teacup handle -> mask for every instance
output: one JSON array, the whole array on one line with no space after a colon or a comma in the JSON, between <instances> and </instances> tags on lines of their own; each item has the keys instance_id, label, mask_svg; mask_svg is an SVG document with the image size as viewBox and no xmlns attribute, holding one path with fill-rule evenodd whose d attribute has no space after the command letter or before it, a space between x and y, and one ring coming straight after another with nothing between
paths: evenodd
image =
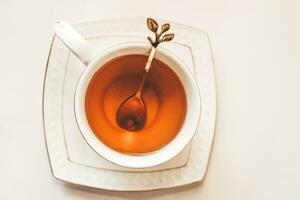
<instances>
[{"instance_id":1,"label":"teacup handle","mask_svg":"<svg viewBox=\"0 0 300 200\"><path fill-rule=\"evenodd\" d=\"M89 43L67 22L65 21L59 21L55 26L55 33L70 50L81 60L81 62L87 65L90 63L95 56L94 50L93 49Z\"/></svg>"}]
</instances>

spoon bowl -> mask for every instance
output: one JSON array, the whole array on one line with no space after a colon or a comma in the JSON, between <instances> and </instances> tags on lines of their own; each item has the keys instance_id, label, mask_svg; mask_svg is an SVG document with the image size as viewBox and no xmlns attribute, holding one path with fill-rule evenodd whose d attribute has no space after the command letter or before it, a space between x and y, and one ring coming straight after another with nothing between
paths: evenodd
<instances>
[{"instance_id":1,"label":"spoon bowl","mask_svg":"<svg viewBox=\"0 0 300 200\"><path fill-rule=\"evenodd\" d=\"M143 128L144 125L146 120L146 107L143 99L139 92L135 94L135 95L131 96L124 101L119 108L117 112L117 116L116 120L119 126L124 129L131 131L137 131Z\"/></svg>"}]
</instances>

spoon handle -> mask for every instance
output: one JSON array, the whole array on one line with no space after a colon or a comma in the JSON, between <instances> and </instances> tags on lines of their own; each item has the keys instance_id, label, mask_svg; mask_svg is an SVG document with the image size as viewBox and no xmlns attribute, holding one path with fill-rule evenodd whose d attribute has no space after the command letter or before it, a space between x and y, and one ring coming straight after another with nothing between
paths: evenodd
<instances>
[{"instance_id":1,"label":"spoon handle","mask_svg":"<svg viewBox=\"0 0 300 200\"><path fill-rule=\"evenodd\" d=\"M150 54L147 61L146 65L144 69L144 74L143 72L142 80L140 82L138 89L136 93L136 95L140 96L144 86L145 80L147 76L147 74L150 68L154 57L156 52L156 47L154 47L152 46Z\"/></svg>"},{"instance_id":2,"label":"spoon handle","mask_svg":"<svg viewBox=\"0 0 300 200\"><path fill-rule=\"evenodd\" d=\"M144 72L148 72L150 68L154 57L156 52L156 47L153 47L152 45L151 51L149 56L144 70L146 71Z\"/></svg>"}]
</instances>

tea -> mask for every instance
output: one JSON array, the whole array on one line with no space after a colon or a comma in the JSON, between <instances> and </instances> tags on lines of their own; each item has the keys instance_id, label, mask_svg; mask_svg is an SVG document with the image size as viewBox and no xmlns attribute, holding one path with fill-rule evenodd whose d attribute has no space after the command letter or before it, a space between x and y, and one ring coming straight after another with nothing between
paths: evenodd
<instances>
[{"instance_id":1,"label":"tea","mask_svg":"<svg viewBox=\"0 0 300 200\"><path fill-rule=\"evenodd\" d=\"M179 78L171 68L158 59L154 59L151 69L145 83L142 95L147 109L147 118L144 127L138 131L130 131L120 128L116 121L116 114L119 107L123 101L136 92L138 86L147 60L147 56L131 54L114 58L102 66L95 74L89 84L85 99L85 107L87 120L96 137L109 147L117 151L124 153L146 153L158 150L167 144L174 138L175 138L181 127L185 118L186 108L186 97L184 88Z\"/></svg>"}]
</instances>

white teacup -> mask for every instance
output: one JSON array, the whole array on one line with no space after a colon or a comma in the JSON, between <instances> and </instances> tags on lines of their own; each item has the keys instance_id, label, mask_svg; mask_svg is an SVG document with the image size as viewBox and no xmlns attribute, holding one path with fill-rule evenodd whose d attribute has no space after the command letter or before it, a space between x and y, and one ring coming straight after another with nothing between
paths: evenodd
<instances>
[{"instance_id":1,"label":"white teacup","mask_svg":"<svg viewBox=\"0 0 300 200\"><path fill-rule=\"evenodd\" d=\"M55 27L55 33L81 61L87 66L80 78L76 89L75 100L75 113L78 125L85 140L94 151L107 160L118 165L131 168L143 168L157 166L173 158L181 152L190 142L198 127L200 116L200 96L198 87L196 81L186 65L182 61L169 51L160 47L157 49L156 58L162 61L169 66L170 66L180 79L184 87L186 95L187 101L186 115L182 126L175 138L160 150L145 154L132 155L118 152L107 146L98 139L90 127L85 112L85 98L87 89L90 81L95 73L107 62L116 57L131 54L140 54L147 55L149 54L150 44L146 43L137 43L131 42L114 46L98 54L94 53L94 51L88 43L69 23L60 20Z\"/></svg>"}]
</instances>

